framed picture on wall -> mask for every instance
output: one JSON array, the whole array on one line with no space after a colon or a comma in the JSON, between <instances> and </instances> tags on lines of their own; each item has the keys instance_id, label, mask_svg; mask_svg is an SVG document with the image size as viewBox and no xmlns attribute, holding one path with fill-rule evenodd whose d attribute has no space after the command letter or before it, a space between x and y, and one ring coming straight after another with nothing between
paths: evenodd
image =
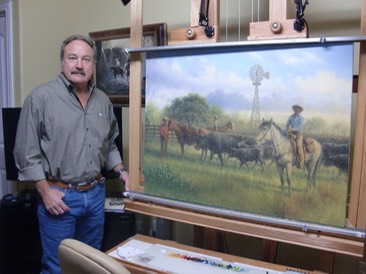
<instances>
[{"instance_id":1,"label":"framed picture on wall","mask_svg":"<svg viewBox=\"0 0 366 274\"><path fill-rule=\"evenodd\" d=\"M129 68L130 61L129 54L125 51L130 45L130 27L94 32L89 33L90 37L95 41L97 48L97 60L95 68L95 76L96 86L107 94L110 98L113 104L118 104L129 105L129 83L130 79ZM166 38L167 28L166 23L157 23L143 26L143 47L151 47L165 45L167 40ZM143 71L145 67L143 64Z\"/></svg>"}]
</instances>

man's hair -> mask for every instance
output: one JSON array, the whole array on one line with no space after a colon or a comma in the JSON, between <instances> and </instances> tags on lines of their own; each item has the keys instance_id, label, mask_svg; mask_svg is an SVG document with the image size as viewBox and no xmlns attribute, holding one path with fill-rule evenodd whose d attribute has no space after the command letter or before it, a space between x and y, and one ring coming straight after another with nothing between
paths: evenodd
<instances>
[{"instance_id":1,"label":"man's hair","mask_svg":"<svg viewBox=\"0 0 366 274\"><path fill-rule=\"evenodd\" d=\"M72 35L65 39L62 44L60 54L60 61L62 62L64 57L65 47L71 42L77 40L83 41L89 45L93 50L93 54L94 62L96 62L97 53L97 49L95 44L93 40L90 37L82 35L76 34L78 35Z\"/></svg>"}]
</instances>

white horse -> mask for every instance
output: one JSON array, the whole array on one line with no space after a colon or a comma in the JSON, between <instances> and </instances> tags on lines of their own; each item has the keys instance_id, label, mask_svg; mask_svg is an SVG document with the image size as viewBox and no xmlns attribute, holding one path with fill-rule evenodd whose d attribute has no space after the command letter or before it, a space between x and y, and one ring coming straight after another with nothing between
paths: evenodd
<instances>
[{"instance_id":1,"label":"white horse","mask_svg":"<svg viewBox=\"0 0 366 274\"><path fill-rule=\"evenodd\" d=\"M274 152L274 159L280 176L281 184L281 189L283 192L285 179L287 180L289 194L291 194L291 179L292 167L295 163L293 150L290 139L287 132L274 123L272 120L268 121L263 121L259 127L260 131L256 138L257 145L265 141L271 142ZM308 175L307 189L311 189L314 186L315 178L321 163L322 148L320 143L311 138L306 138L311 141L313 148L311 152L306 150L305 157L305 165Z\"/></svg>"}]
</instances>

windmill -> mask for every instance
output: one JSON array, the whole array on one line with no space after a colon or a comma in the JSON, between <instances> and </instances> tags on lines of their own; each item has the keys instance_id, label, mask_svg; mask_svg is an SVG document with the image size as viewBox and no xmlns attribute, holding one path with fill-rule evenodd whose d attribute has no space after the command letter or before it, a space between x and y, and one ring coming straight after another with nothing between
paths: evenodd
<instances>
[{"instance_id":1,"label":"windmill","mask_svg":"<svg viewBox=\"0 0 366 274\"><path fill-rule=\"evenodd\" d=\"M260 65L256 64L250 68L249 73L250 79L252 80L253 84L255 87L254 97L252 110L251 121L251 125L254 126L258 126L260 123L260 110L259 97L258 86L260 86L263 79L264 78L269 79L269 72L264 72L262 67Z\"/></svg>"}]
</instances>

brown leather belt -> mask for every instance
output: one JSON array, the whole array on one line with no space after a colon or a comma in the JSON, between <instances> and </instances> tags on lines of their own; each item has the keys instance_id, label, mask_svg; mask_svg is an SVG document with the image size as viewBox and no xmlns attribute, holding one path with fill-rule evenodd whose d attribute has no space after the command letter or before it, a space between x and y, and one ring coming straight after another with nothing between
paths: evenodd
<instances>
[{"instance_id":1,"label":"brown leather belt","mask_svg":"<svg viewBox=\"0 0 366 274\"><path fill-rule=\"evenodd\" d=\"M105 178L100 175L99 174L96 178L88 181L77 183L66 183L54 180L50 180L48 179L47 181L49 185L54 186L61 188L68 189L73 189L80 192L86 191L91 189L98 184L104 183L105 179Z\"/></svg>"}]
</instances>

